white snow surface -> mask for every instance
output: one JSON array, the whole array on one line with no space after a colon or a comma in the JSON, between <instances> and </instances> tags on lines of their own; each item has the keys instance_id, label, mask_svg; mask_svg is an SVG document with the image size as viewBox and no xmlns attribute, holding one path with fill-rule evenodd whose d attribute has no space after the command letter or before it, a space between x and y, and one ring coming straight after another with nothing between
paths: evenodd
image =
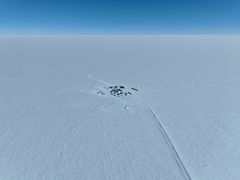
<instances>
[{"instance_id":1,"label":"white snow surface","mask_svg":"<svg viewBox=\"0 0 240 180\"><path fill-rule=\"evenodd\" d=\"M240 180L240 45L240 36L214 35L175 36L137 35L87 35L83 36L0 36L0 179L9 180L120 180Z\"/></svg>"}]
</instances>

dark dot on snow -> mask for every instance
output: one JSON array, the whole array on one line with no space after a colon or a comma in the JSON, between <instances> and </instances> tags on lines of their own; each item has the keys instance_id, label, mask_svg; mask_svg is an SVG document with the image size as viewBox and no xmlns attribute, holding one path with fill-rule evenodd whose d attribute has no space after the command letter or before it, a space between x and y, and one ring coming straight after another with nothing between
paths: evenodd
<instances>
[{"instance_id":1,"label":"dark dot on snow","mask_svg":"<svg viewBox=\"0 0 240 180\"><path fill-rule=\"evenodd\" d=\"M120 86L121 90L122 89L126 88L124 86Z\"/></svg>"}]
</instances>

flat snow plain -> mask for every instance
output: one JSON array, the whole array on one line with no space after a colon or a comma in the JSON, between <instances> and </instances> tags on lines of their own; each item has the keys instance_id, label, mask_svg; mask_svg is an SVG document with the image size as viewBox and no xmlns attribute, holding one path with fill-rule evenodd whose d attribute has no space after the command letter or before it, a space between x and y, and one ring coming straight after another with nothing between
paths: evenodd
<instances>
[{"instance_id":1,"label":"flat snow plain","mask_svg":"<svg viewBox=\"0 0 240 180\"><path fill-rule=\"evenodd\" d=\"M240 36L150 36L146 35L130 36L125 35L97 36L0 36L0 179L9 180L124 180L240 180L240 40Z\"/></svg>"}]
</instances>

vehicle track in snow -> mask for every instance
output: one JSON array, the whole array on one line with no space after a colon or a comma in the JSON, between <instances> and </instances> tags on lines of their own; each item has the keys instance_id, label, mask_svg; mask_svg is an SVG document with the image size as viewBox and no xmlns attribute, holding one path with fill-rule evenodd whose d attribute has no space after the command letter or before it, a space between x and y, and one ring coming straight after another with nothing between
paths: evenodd
<instances>
[{"instance_id":1,"label":"vehicle track in snow","mask_svg":"<svg viewBox=\"0 0 240 180\"><path fill-rule=\"evenodd\" d=\"M179 155L175 147L167 133L165 129L162 125L159 119L156 114L155 114L151 108L152 107L147 107L149 112L152 114L153 118L154 119L157 126L162 135L163 135L164 139L172 153L177 164L182 173L186 180L192 180L192 179L186 168Z\"/></svg>"},{"instance_id":2,"label":"vehicle track in snow","mask_svg":"<svg viewBox=\"0 0 240 180\"><path fill-rule=\"evenodd\" d=\"M160 121L160 120L149 105L145 101L139 94L138 96L140 100L140 102L138 105L142 106L140 105L142 104L145 109L151 114L154 120L157 127L162 135L176 162L178 167L180 170L182 174L186 180L192 180L192 178L189 173L181 158L174 145L167 132ZM88 78L92 80L94 80L102 84L109 86L111 86L111 84L105 81L101 80L97 78L93 75L89 75ZM127 104L124 105L125 110L126 110Z\"/></svg>"}]
</instances>

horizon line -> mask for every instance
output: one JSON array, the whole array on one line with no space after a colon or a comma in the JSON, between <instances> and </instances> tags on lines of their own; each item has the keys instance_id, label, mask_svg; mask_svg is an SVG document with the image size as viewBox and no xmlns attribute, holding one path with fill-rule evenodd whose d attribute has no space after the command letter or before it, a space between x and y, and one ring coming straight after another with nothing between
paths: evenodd
<instances>
[{"instance_id":1,"label":"horizon line","mask_svg":"<svg viewBox=\"0 0 240 180\"><path fill-rule=\"evenodd\" d=\"M239 36L240 34L240 33L0 33L0 36Z\"/></svg>"}]
</instances>

